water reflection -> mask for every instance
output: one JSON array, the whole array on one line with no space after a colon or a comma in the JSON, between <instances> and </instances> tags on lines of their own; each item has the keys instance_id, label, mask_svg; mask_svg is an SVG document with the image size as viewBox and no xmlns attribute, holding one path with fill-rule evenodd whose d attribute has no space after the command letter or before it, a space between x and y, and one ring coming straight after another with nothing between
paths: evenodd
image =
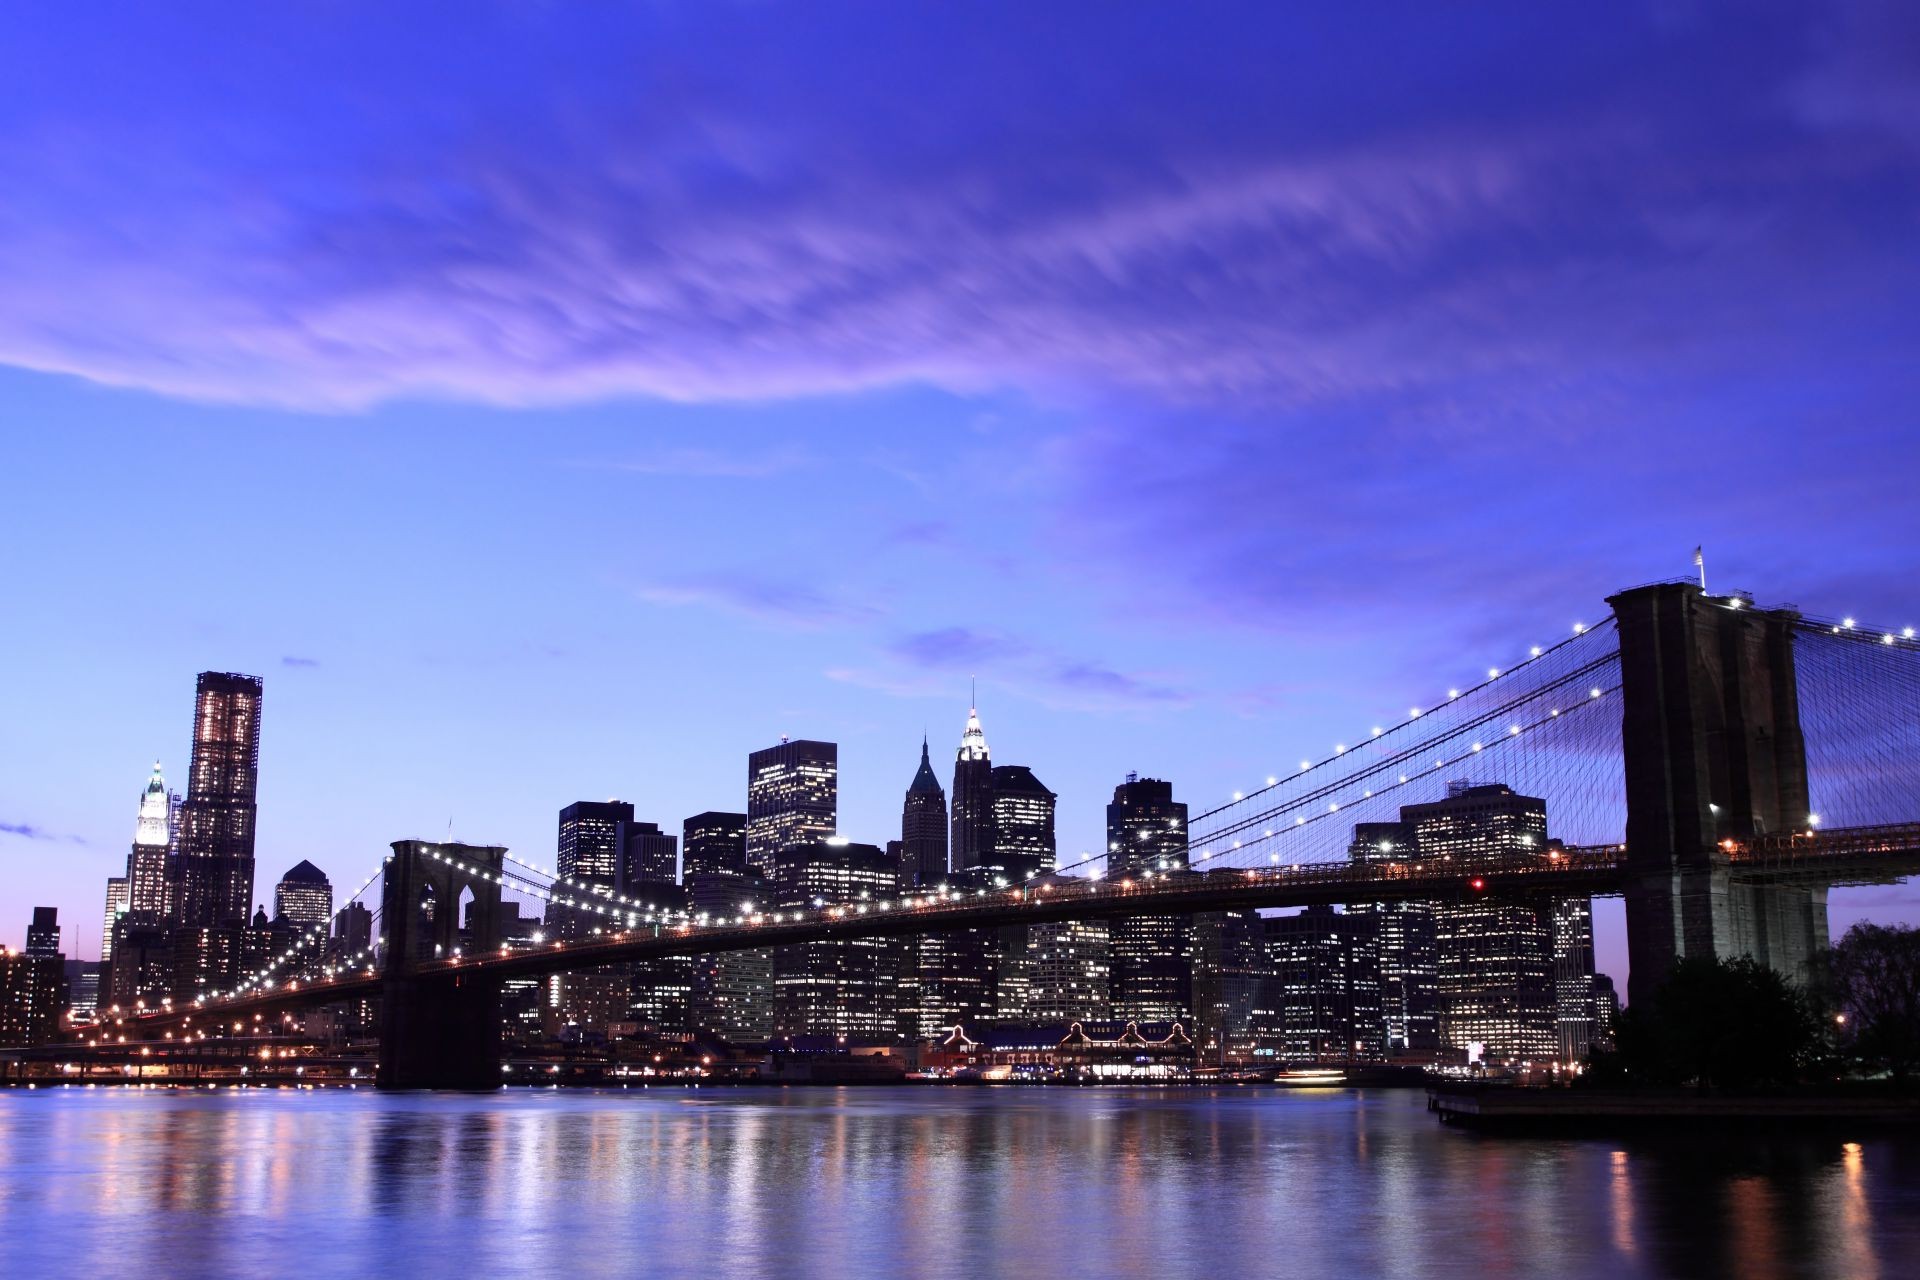
<instances>
[{"instance_id":1,"label":"water reflection","mask_svg":"<svg viewBox=\"0 0 1920 1280\"><path fill-rule=\"evenodd\" d=\"M1877 1276L1900 1273L1920 1242L1920 1189L1914 1141L1865 1138L1604 1141L1488 1139L1439 1127L1416 1094L871 1089L619 1093L519 1092L483 1098L308 1092L44 1091L0 1094L0 1272L177 1276L553 1275L708 1274L753 1277L974 1272L1011 1277L1285 1274L1437 1276Z\"/></svg>"}]
</instances>

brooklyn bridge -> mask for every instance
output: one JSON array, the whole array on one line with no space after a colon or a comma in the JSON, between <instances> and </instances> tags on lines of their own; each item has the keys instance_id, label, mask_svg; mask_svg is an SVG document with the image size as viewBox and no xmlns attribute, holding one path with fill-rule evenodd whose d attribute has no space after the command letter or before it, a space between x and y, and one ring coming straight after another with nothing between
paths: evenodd
<instances>
[{"instance_id":1,"label":"brooklyn bridge","mask_svg":"<svg viewBox=\"0 0 1920 1280\"><path fill-rule=\"evenodd\" d=\"M1797 978L1827 941L1827 894L1834 886L1887 883L1920 871L1920 643L1913 634L1707 592L1692 582L1660 582L1610 596L1606 615L1551 644L1529 646L1477 684L1358 731L1323 757L1257 780L1189 823L1184 855L1130 875L1099 878L1100 854L1057 870L1087 875L965 888L928 886L893 897L775 909L745 903L729 915L669 910L553 875L497 846L398 840L363 887L379 894L373 942L361 955L316 968L300 954L326 940L319 928L236 988L184 1003L109 1013L59 1053L125 1055L131 1046L201 1044L295 1012L353 1001L377 1001L382 1088L493 1088L501 1082L501 984L510 980L668 956L1058 921L1332 904L1609 895L1624 898L1633 1000L1643 998L1679 957L1746 955ZM1442 855L1415 860L1355 838L1357 826L1384 819L1466 773L1546 798L1555 835L1525 856L1469 867ZM510 944L501 926L513 898L582 914L593 927L531 946Z\"/></svg>"}]
</instances>

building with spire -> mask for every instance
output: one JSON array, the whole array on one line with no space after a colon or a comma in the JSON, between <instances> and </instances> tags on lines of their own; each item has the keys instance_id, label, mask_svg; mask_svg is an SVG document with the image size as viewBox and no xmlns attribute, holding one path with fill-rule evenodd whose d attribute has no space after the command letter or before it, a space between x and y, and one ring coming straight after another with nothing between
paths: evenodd
<instances>
[{"instance_id":1,"label":"building with spire","mask_svg":"<svg viewBox=\"0 0 1920 1280\"><path fill-rule=\"evenodd\" d=\"M172 914L169 868L169 850L171 843L169 798L160 762L156 760L140 801L135 833L127 866L127 911L144 913L156 922Z\"/></svg>"},{"instance_id":2,"label":"building with spire","mask_svg":"<svg viewBox=\"0 0 1920 1280\"><path fill-rule=\"evenodd\" d=\"M956 756L951 797L951 836L949 850L949 867L952 872L962 872L991 861L994 847L991 758L976 705L971 707Z\"/></svg>"},{"instance_id":3,"label":"building with spire","mask_svg":"<svg viewBox=\"0 0 1920 1280\"><path fill-rule=\"evenodd\" d=\"M904 886L938 885L948 877L949 821L945 792L932 769L928 744L923 737L922 756L917 770L905 794L902 817L902 878Z\"/></svg>"}]
</instances>

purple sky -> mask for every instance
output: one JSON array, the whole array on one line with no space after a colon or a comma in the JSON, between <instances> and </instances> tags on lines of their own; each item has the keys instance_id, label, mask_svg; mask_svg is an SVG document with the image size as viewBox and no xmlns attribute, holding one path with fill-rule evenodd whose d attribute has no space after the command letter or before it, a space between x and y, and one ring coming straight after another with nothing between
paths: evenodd
<instances>
[{"instance_id":1,"label":"purple sky","mask_svg":"<svg viewBox=\"0 0 1920 1280\"><path fill-rule=\"evenodd\" d=\"M1611 589L1684 571L1698 542L1722 584L1899 626L1919 619L1920 455L1920 23L1910 5L1719 6L1666 3L1587 14L1553 6L1371 7L1348 20L1253 6L416 6L98 7L20 17L0 54L0 547L6 568L0 628L0 938L19 940L30 905L54 902L94 955L103 881L121 862L151 759L183 777L193 673L209 667L265 674L261 891L303 856L354 884L392 838L446 832L548 854L560 805L617 793L660 822L743 802L744 753L785 733L841 741L845 833L887 838L924 729L950 753L975 671L996 759L1028 764L1061 795L1062 854L1099 846L1106 793L1129 768L1165 776L1203 805L1597 613ZM1846 895L1835 916L1920 914L1905 887ZM1603 912L1602 962L1623 976L1614 910Z\"/></svg>"}]
</instances>

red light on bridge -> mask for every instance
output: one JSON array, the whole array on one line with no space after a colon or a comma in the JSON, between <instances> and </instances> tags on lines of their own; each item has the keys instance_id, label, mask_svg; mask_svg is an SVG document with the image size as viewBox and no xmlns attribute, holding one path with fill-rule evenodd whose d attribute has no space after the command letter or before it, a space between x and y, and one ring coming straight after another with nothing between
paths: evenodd
<instances>
[{"instance_id":1,"label":"red light on bridge","mask_svg":"<svg viewBox=\"0 0 1920 1280\"><path fill-rule=\"evenodd\" d=\"M1486 884L1484 878L1476 876L1470 880L1469 884L1472 890L1476 892L1484 891Z\"/></svg>"}]
</instances>

